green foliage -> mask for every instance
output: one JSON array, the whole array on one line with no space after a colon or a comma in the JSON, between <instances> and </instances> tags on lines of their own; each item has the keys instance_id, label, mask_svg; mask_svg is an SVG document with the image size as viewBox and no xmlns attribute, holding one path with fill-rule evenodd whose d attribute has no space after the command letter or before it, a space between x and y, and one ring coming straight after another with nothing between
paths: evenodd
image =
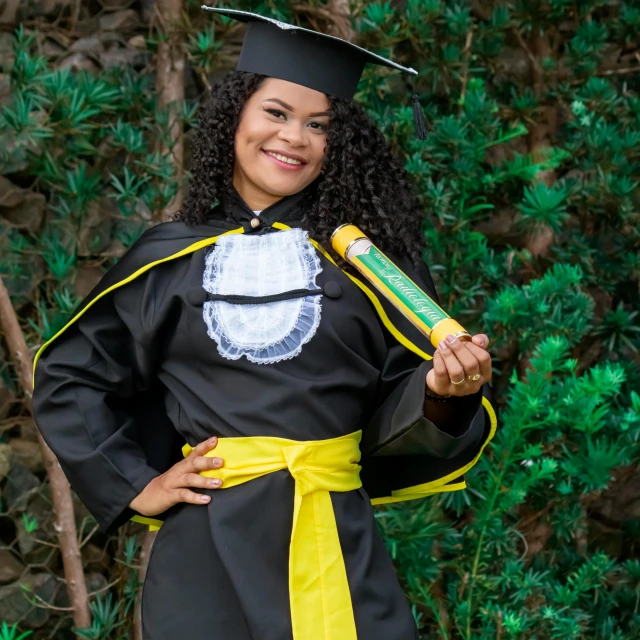
<instances>
[{"instance_id":1,"label":"green foliage","mask_svg":"<svg viewBox=\"0 0 640 640\"><path fill-rule=\"evenodd\" d=\"M132 633L130 628L135 600L139 598L141 585L138 579L138 566L136 562L140 549L140 545L134 536L126 536L124 540L123 551L124 558L116 558L117 563L123 568L121 578L122 586L117 599L112 599L113 593L104 594L98 593L90 605L92 616L92 626L88 628L77 629L73 630L77 636L91 640L124 640L130 638Z\"/></svg>"},{"instance_id":2,"label":"green foliage","mask_svg":"<svg viewBox=\"0 0 640 640\"><path fill-rule=\"evenodd\" d=\"M33 516L32 516L26 512L22 512L22 517L24 528L26 534L30 534L36 531L38 527L38 520Z\"/></svg>"},{"instance_id":3,"label":"green foliage","mask_svg":"<svg viewBox=\"0 0 640 640\"><path fill-rule=\"evenodd\" d=\"M118 620L121 606L121 601L112 602L112 595L110 592L105 598L100 594L97 595L95 600L90 603L90 607L92 616L92 626L89 628L75 629L75 634L80 637L92 640L103 640L112 637L116 629L123 624L123 620Z\"/></svg>"},{"instance_id":4,"label":"green foliage","mask_svg":"<svg viewBox=\"0 0 640 640\"><path fill-rule=\"evenodd\" d=\"M468 489L415 504L387 506L377 512L378 521L406 588L424 638L567 638L630 639L640 636L638 563L603 547L593 533L592 511L602 493L612 490L616 469L636 467L640 459L640 401L638 301L640 252L639 74L598 75L616 43L637 39L637 11L632 2L622 2L611 12L603 2L576 3L559 0L552 2L484 3L480 12L466 2L411 0L403 13L384 3L370 4L355 23L364 42L384 55L395 42L394 53L420 72L415 88L421 96L429 131L425 141L415 140L405 92L391 90L395 78L385 73L365 73L358 96L394 145L418 188L425 213L425 255L445 307L469 329L490 335L500 426L491 446L467 477ZM537 57L539 84L532 83L533 38L550 38L546 51ZM513 74L505 64L518 44L530 72ZM640 531L640 523L621 514L621 536L629 543ZM550 112L559 122L543 145L541 135ZM573 24L561 37L552 24Z\"/></svg>"},{"instance_id":5,"label":"green foliage","mask_svg":"<svg viewBox=\"0 0 640 640\"><path fill-rule=\"evenodd\" d=\"M17 636L18 632L17 624L15 624L10 627L3 620L0 630L0 640L22 640L27 637L33 633L33 631L26 631Z\"/></svg>"},{"instance_id":6,"label":"green foliage","mask_svg":"<svg viewBox=\"0 0 640 640\"><path fill-rule=\"evenodd\" d=\"M35 53L35 34L27 35L22 27L17 31L13 53L16 61L10 71L12 89L11 100L0 109L0 173L7 175L16 173L46 197L47 209L41 225L28 228L26 233L10 233L11 252L2 252L0 270L11 275L7 282L10 290L15 296L43 282L45 296L34 305L39 318L28 317L28 323L35 332L33 342L50 338L62 325L62 319L69 314L73 283L87 262L99 260L107 266L140 235L149 223L152 212L159 212L176 194L180 177L175 175L170 156L161 154L157 144L163 143L170 148L168 110L158 108L148 76L120 67L111 68L98 76L85 72L74 73L67 69L51 69L45 58ZM103 237L93 238L87 247L81 245L81 238L94 236L98 227ZM35 253L44 262L45 272L38 261L32 261ZM66 291L66 304L59 296L59 291ZM184 113L192 119L192 109ZM91 249L101 247L97 255Z\"/></svg>"}]
</instances>

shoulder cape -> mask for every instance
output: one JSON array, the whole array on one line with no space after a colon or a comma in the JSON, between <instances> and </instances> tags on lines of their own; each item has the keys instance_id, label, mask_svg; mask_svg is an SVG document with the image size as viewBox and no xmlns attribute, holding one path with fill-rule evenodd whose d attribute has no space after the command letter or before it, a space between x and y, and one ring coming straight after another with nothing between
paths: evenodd
<instances>
[{"instance_id":1,"label":"shoulder cape","mask_svg":"<svg viewBox=\"0 0 640 640\"><path fill-rule=\"evenodd\" d=\"M485 383L483 390L484 431L478 448L450 459L440 459L425 455L413 455L409 451L399 453L395 446L393 455L385 455L384 450L362 460L362 482L374 505L418 498L440 492L466 489L464 475L477 461L495 432L497 424L496 414L491 404L489 387ZM147 230L108 272L73 312L68 323L39 349L34 359L33 380L35 387L35 373L38 361L43 352L99 300L116 289L126 285L157 265L177 259L214 244L222 235L245 232L243 227L235 227L225 222L190 227L181 222L168 222L159 224ZM138 431L138 441L144 452L150 466L162 473L182 458L181 448L184 443L165 413L161 384L154 386L141 393L132 408ZM426 348L427 340L389 303L356 277L344 272L366 295L384 325L401 344L425 360L433 358L419 344ZM156 528L162 524L162 514L153 518L134 516L133 520ZM310 240L318 250L339 269L332 257L315 241ZM273 227L281 230L290 228L282 223L273 223Z\"/></svg>"}]
</instances>

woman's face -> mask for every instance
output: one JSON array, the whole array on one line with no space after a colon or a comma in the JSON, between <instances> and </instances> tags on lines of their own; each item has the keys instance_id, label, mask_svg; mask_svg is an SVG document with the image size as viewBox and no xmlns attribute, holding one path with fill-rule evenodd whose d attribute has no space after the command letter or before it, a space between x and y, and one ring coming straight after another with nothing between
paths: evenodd
<instances>
[{"instance_id":1,"label":"woman's face","mask_svg":"<svg viewBox=\"0 0 640 640\"><path fill-rule=\"evenodd\" d=\"M321 172L327 136L329 101L324 93L290 82L274 78L266 78L244 106L235 138L235 159L233 183L237 191L249 206L255 210L262 209L286 196L299 192L315 180Z\"/></svg>"}]
</instances>

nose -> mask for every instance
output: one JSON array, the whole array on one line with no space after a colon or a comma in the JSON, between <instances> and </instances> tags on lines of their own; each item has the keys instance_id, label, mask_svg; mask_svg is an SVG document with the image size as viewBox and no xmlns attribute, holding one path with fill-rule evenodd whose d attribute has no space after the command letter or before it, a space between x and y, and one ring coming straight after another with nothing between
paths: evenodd
<instances>
[{"instance_id":1,"label":"nose","mask_svg":"<svg viewBox=\"0 0 640 640\"><path fill-rule=\"evenodd\" d=\"M278 136L280 140L288 142L292 146L299 147L306 146L307 142L303 126L292 120L280 129Z\"/></svg>"}]
</instances>

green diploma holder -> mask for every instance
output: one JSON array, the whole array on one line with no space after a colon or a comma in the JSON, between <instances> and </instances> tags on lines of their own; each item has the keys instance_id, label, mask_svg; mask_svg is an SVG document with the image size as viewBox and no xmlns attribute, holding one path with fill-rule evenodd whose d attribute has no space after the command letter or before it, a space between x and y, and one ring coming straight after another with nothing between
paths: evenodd
<instances>
[{"instance_id":1,"label":"green diploma holder","mask_svg":"<svg viewBox=\"0 0 640 640\"><path fill-rule=\"evenodd\" d=\"M450 333L462 340L470 340L471 336L457 321L453 319L427 294L378 249L364 233L354 225L346 224L337 228L332 235L331 240L332 246L338 254L355 268L383 295L398 309L404 314L411 323L429 339L435 348Z\"/></svg>"}]
</instances>

